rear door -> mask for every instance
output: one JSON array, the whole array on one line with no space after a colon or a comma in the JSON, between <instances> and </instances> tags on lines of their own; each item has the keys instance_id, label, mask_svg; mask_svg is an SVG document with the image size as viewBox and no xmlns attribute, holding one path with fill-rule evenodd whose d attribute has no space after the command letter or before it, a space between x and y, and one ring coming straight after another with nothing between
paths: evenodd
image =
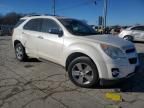
<instances>
[{"instance_id":1,"label":"rear door","mask_svg":"<svg viewBox=\"0 0 144 108\"><path fill-rule=\"evenodd\" d=\"M32 19L26 23L23 29L24 29L22 33L23 37L22 35L24 41L24 45L26 48L26 50L28 54L32 54L37 56L38 51L38 47L37 44L38 46L37 39L41 34L40 29L41 31L41 28L42 20L38 18L36 19Z\"/></svg>"},{"instance_id":2,"label":"rear door","mask_svg":"<svg viewBox=\"0 0 144 108\"><path fill-rule=\"evenodd\" d=\"M132 35L134 36L135 40L140 41L144 41L144 26L137 26L131 29L132 31Z\"/></svg>"}]
</instances>

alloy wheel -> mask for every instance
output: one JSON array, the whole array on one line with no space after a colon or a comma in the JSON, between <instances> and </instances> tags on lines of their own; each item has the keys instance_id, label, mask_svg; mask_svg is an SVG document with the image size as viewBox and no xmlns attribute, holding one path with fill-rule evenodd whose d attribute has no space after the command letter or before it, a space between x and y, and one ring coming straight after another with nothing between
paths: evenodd
<instances>
[{"instance_id":1,"label":"alloy wheel","mask_svg":"<svg viewBox=\"0 0 144 108\"><path fill-rule=\"evenodd\" d=\"M72 69L72 76L74 80L78 83L83 85L91 83L91 81L92 81L94 76L93 75L93 71L90 65L89 65L85 63L78 63L74 65Z\"/></svg>"}]
</instances>

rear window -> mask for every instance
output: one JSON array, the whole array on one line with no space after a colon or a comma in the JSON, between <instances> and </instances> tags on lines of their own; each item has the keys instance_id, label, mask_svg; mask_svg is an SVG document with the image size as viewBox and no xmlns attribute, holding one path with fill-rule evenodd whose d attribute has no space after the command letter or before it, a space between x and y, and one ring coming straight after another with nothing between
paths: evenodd
<instances>
[{"instance_id":1,"label":"rear window","mask_svg":"<svg viewBox=\"0 0 144 108\"><path fill-rule=\"evenodd\" d=\"M19 25L20 25L26 20L23 19L21 20L19 20L15 26L16 29Z\"/></svg>"}]
</instances>

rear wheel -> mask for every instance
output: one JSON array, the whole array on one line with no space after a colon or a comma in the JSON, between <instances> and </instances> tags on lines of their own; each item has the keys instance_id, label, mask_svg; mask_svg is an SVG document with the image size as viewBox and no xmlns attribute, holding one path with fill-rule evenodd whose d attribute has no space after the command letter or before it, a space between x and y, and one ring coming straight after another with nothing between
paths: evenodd
<instances>
[{"instance_id":1,"label":"rear wheel","mask_svg":"<svg viewBox=\"0 0 144 108\"><path fill-rule=\"evenodd\" d=\"M132 42L133 41L133 37L129 35L126 36L125 35L123 39L127 40Z\"/></svg>"},{"instance_id":2,"label":"rear wheel","mask_svg":"<svg viewBox=\"0 0 144 108\"><path fill-rule=\"evenodd\" d=\"M25 52L25 49L21 43L17 43L15 46L15 50L16 58L20 61L25 61L27 58L27 56Z\"/></svg>"},{"instance_id":3,"label":"rear wheel","mask_svg":"<svg viewBox=\"0 0 144 108\"><path fill-rule=\"evenodd\" d=\"M84 87L92 87L98 83L99 81L98 71L95 65L91 59L87 57L79 57L75 59L70 63L70 64L68 68L68 71L69 77L73 83L77 85L77 86Z\"/></svg>"}]
</instances>

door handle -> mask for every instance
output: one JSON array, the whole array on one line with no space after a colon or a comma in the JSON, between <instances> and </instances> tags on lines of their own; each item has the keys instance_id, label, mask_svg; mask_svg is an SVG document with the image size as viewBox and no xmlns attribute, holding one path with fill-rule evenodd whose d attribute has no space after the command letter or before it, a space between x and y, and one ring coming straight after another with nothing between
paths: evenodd
<instances>
[{"instance_id":1,"label":"door handle","mask_svg":"<svg viewBox=\"0 0 144 108\"><path fill-rule=\"evenodd\" d=\"M28 35L24 32L21 33L25 35L25 34Z\"/></svg>"},{"instance_id":2,"label":"door handle","mask_svg":"<svg viewBox=\"0 0 144 108\"><path fill-rule=\"evenodd\" d=\"M38 36L39 39L45 39L41 36Z\"/></svg>"}]
</instances>

